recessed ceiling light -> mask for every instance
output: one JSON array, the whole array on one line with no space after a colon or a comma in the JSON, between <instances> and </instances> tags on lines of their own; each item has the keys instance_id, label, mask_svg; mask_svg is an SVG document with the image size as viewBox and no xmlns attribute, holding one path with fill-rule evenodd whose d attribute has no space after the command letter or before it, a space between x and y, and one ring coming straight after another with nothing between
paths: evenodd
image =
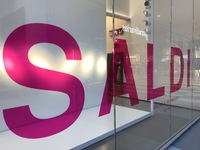
<instances>
[{"instance_id":1,"label":"recessed ceiling light","mask_svg":"<svg viewBox=\"0 0 200 150\"><path fill-rule=\"evenodd\" d=\"M162 16L160 15L155 16L158 18Z\"/></svg>"}]
</instances>

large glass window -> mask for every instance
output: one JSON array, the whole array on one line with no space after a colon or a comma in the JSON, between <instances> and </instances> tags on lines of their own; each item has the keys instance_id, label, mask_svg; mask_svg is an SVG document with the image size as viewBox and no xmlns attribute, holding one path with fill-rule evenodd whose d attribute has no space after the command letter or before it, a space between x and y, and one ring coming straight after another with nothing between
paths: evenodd
<instances>
[{"instance_id":1,"label":"large glass window","mask_svg":"<svg viewBox=\"0 0 200 150\"><path fill-rule=\"evenodd\" d=\"M16 147L23 150L38 149L58 150L71 149L91 149L118 150L133 149L146 150L159 148L187 126L199 116L200 105L199 101L200 53L199 4L198 0L145 0L141 1L135 0L66 0L12 0L0 1L0 114L0 149L12 150Z\"/></svg>"}]
</instances>

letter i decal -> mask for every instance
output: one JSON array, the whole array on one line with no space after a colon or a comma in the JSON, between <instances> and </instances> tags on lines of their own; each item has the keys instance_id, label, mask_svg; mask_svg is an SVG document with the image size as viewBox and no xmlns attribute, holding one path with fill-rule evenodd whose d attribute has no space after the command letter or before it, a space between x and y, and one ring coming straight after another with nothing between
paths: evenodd
<instances>
[{"instance_id":1,"label":"letter i decal","mask_svg":"<svg viewBox=\"0 0 200 150\"><path fill-rule=\"evenodd\" d=\"M188 54L187 67L187 87L191 86L190 85L190 50L188 50Z\"/></svg>"}]
</instances>

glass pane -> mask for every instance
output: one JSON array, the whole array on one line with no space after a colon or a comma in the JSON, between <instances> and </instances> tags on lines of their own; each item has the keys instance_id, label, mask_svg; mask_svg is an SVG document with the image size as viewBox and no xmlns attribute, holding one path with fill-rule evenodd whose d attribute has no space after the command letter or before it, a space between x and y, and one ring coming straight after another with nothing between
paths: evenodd
<instances>
[{"instance_id":1,"label":"glass pane","mask_svg":"<svg viewBox=\"0 0 200 150\"><path fill-rule=\"evenodd\" d=\"M106 28L106 0L84 0L80 1L76 0L61 0L57 1L53 0L9 0L0 2L0 35L1 45L0 94L0 149L8 150L17 149L26 150L37 149L60 150L77 148L75 149L81 149L108 136L113 134L114 124L113 126L114 118L113 111L106 107L103 102L103 97L105 89L107 73Z\"/></svg>"},{"instance_id":2,"label":"glass pane","mask_svg":"<svg viewBox=\"0 0 200 150\"><path fill-rule=\"evenodd\" d=\"M190 80L190 54L193 47L192 41L193 17L193 5L192 1L173 1L172 4L172 23L171 52L171 59L170 70L171 72L170 83L171 99L176 99L171 102L171 134L173 134L182 128L186 125L186 123L190 122L192 118L192 99L191 95L192 95ZM184 6L180 7L180 2ZM179 7L180 8L178 10L177 7ZM187 8L187 11L184 10Z\"/></svg>"},{"instance_id":3,"label":"glass pane","mask_svg":"<svg viewBox=\"0 0 200 150\"><path fill-rule=\"evenodd\" d=\"M115 17L115 30L122 28L123 32L120 34L115 35L114 52L115 61L114 72L114 77L115 81L114 85L116 98L115 97L116 107L116 123L117 125L125 121L128 123L124 126L123 131L117 128L117 131L121 131L116 135L116 141L117 149L130 149L134 146L134 149L145 149L151 145L152 147L156 147L157 142L153 142L153 136L152 132L149 132L152 124L152 119L149 120L150 116L152 115L151 108L150 98L152 93L148 96L148 86L153 85L152 64L146 62L151 61L151 57L152 53L147 53L147 48L151 49L153 40L151 35L152 30L151 21L152 21L150 3L145 9L144 1L129 0L123 1L119 0L115 0L115 5L114 9ZM145 145L141 143L141 139L143 139L142 141L146 143ZM146 68L149 64L149 70ZM145 130L147 132L144 134Z\"/></svg>"},{"instance_id":4,"label":"glass pane","mask_svg":"<svg viewBox=\"0 0 200 150\"><path fill-rule=\"evenodd\" d=\"M172 100L170 96L170 43L170 24L171 20L170 15L170 11L171 5L169 0L168 1L164 0L155 0L154 3L154 35L154 59L154 86L163 89L162 94L162 95L154 100L154 112L157 119L156 122L156 130L155 135L157 140L161 143L163 143L166 139L170 137L170 110L170 104ZM160 93L161 94L162 93L158 91L158 93Z\"/></svg>"},{"instance_id":5,"label":"glass pane","mask_svg":"<svg viewBox=\"0 0 200 150\"><path fill-rule=\"evenodd\" d=\"M192 105L194 110L193 113L193 117L195 118L199 115L200 105L200 99L199 90L200 84L199 80L200 76L200 70L199 66L200 62L200 42L200 32L199 28L200 24L199 17L200 11L199 6L200 8L200 2L198 0L194 0L194 13L193 36L194 43L192 51L192 59L193 61L191 62L193 67L192 68L192 87L193 85L192 92Z\"/></svg>"}]
</instances>

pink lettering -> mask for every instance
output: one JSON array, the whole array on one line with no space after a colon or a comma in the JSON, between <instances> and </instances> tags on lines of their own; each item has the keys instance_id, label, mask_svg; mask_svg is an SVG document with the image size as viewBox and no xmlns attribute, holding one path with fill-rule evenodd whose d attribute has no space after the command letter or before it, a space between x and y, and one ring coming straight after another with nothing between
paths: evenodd
<instances>
[{"instance_id":1,"label":"pink lettering","mask_svg":"<svg viewBox=\"0 0 200 150\"><path fill-rule=\"evenodd\" d=\"M30 48L34 45L40 43L49 43L54 44L58 46L63 50L65 54L67 59L76 60L81 60L81 53L78 45L74 38L67 32L62 29L52 25L37 23L39 24L30 24L24 25L18 28L11 33L7 39L4 46L3 56L4 64L6 71L12 80L21 85L26 87L44 90L48 90L66 93L70 98L70 104L67 110L62 114L56 117L48 119L39 119L33 116L28 105L9 109L5 109L3 112L6 123L12 132L22 137L29 138L41 138L53 135L60 132L64 130L73 124L79 116L82 110L84 102L84 89L82 83L75 77L71 75L58 72L51 70L43 69L35 66L31 64L28 58L28 53Z\"/></svg>"},{"instance_id":2,"label":"pink lettering","mask_svg":"<svg viewBox=\"0 0 200 150\"><path fill-rule=\"evenodd\" d=\"M187 87L191 86L190 85L190 50L188 50L188 55L187 59L188 57L187 62Z\"/></svg>"},{"instance_id":3,"label":"pink lettering","mask_svg":"<svg viewBox=\"0 0 200 150\"><path fill-rule=\"evenodd\" d=\"M47 90L65 93L69 96L70 100L69 106L64 113L59 115L59 116L47 119L41 119L34 117L28 105L3 110L5 121L10 130L19 136L26 138L41 138L53 135L66 129L72 125L78 118L83 108L85 95L83 86L79 79L71 75L51 70L40 68L31 64L28 58L28 52L33 45L41 43L50 43L58 46L65 52L66 59L71 60L81 60L81 52L75 39L67 32L62 29L52 25L37 23L33 24L29 24L21 26L12 32L8 37L5 43L3 51L3 58L5 69L9 77L15 82L25 87L43 90ZM130 99L131 106L138 104L138 95L133 74L126 40L120 39L116 39L114 45L114 52L112 55L110 67L107 78L100 108L99 117L110 113L113 97L128 94ZM184 63L182 51L178 48L172 47L171 50L170 75L170 92L172 93L179 90L182 86L184 71ZM154 74L153 61L154 63L153 44L147 44L147 100L149 100L163 96L165 93L165 86L155 88L153 84ZM178 82L175 84L175 56L180 57L180 76ZM122 64L126 81L125 83L117 83L117 74L121 62ZM187 69L187 87L190 87L190 50L188 50ZM164 105L170 103L173 99L163 102ZM154 108L160 107L160 105L155 105Z\"/></svg>"},{"instance_id":4,"label":"pink lettering","mask_svg":"<svg viewBox=\"0 0 200 150\"><path fill-rule=\"evenodd\" d=\"M135 84L134 77L132 71L130 59L128 51L126 40L120 39L116 39L114 45L114 52L112 55L110 67L108 74L104 91L103 97L99 114L99 116L102 116L107 114L110 113L111 106L112 102L114 96L117 96L125 94L129 94L131 105L135 105L138 104L138 97ZM122 62L126 80L126 83L118 84L114 83L117 78L117 74L119 67L120 59Z\"/></svg>"}]
</instances>

